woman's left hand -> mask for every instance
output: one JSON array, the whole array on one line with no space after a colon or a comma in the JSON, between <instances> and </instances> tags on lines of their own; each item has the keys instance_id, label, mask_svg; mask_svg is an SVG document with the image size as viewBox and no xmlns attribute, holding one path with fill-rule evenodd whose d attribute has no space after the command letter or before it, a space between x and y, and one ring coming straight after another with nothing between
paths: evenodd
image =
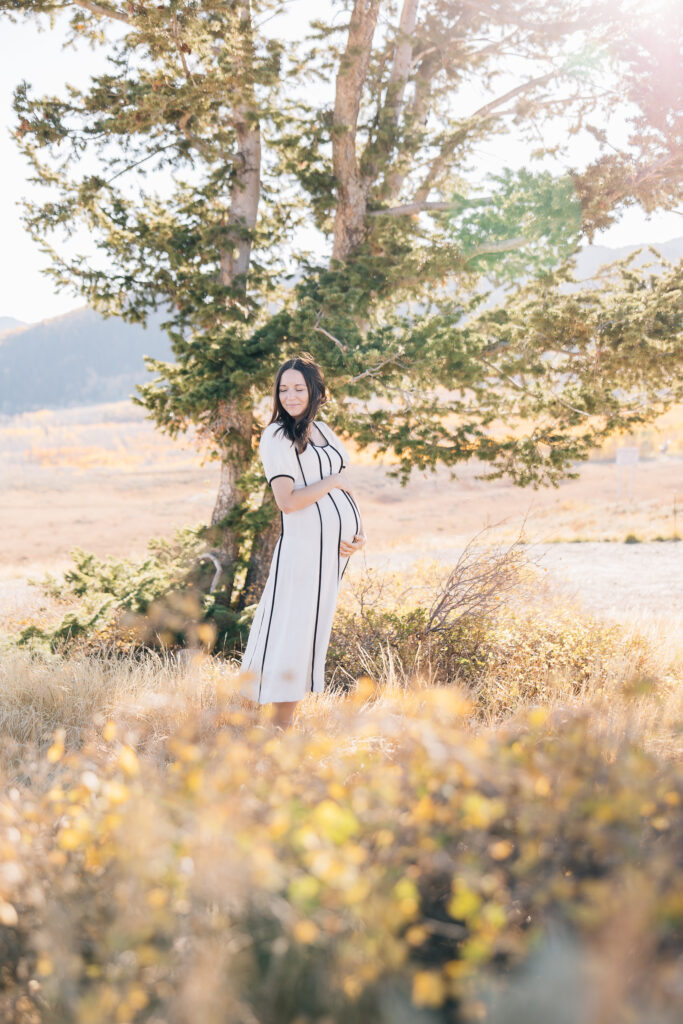
<instances>
[{"instance_id":1,"label":"woman's left hand","mask_svg":"<svg viewBox=\"0 0 683 1024\"><path fill-rule=\"evenodd\" d=\"M356 534L351 543L342 540L340 544L340 555L343 557L349 557L356 552L362 549L365 544L366 540L365 534Z\"/></svg>"}]
</instances>

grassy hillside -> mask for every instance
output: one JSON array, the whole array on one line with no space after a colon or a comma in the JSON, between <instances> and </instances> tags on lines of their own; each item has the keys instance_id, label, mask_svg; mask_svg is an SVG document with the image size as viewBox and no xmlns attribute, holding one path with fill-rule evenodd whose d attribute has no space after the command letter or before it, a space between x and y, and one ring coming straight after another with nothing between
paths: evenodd
<instances>
[{"instance_id":1,"label":"grassy hillside","mask_svg":"<svg viewBox=\"0 0 683 1024\"><path fill-rule=\"evenodd\" d=\"M24 325L10 317L0 317L0 413L10 414L47 408L54 409L121 400L127 398L146 377L143 354L162 359L172 359L168 338L154 325L148 331L114 317L106 320L92 310L85 308L38 324ZM627 256L638 247L632 246L616 249L588 245L577 257L577 275L582 279L589 277L602 265ZM656 245L664 258L675 262L683 256L683 238ZM645 249L636 259L637 266L655 258Z\"/></svg>"},{"instance_id":2,"label":"grassy hillside","mask_svg":"<svg viewBox=\"0 0 683 1024\"><path fill-rule=\"evenodd\" d=\"M0 413L11 414L45 408L58 408L115 401L127 398L135 391L135 385L148 378L142 355L170 359L170 345L165 334L156 327L145 329L137 325L126 324L118 318L105 319L93 310L84 308L62 316L6 333L0 340Z\"/></svg>"}]
</instances>

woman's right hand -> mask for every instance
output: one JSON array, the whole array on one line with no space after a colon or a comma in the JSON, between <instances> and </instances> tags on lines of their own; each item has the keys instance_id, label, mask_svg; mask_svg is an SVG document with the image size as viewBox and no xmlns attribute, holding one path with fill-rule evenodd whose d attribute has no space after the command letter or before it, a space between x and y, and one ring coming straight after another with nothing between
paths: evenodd
<instances>
[{"instance_id":1,"label":"woman's right hand","mask_svg":"<svg viewBox=\"0 0 683 1024\"><path fill-rule=\"evenodd\" d=\"M347 471L346 469L342 469L339 473L333 474L327 478L330 482L330 490L334 488L346 489L350 489L350 484Z\"/></svg>"}]
</instances>

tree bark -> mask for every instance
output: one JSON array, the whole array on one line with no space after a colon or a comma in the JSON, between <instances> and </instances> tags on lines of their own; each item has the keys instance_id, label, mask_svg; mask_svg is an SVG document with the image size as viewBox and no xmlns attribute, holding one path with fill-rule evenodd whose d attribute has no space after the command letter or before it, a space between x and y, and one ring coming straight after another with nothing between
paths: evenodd
<instances>
[{"instance_id":1,"label":"tree bark","mask_svg":"<svg viewBox=\"0 0 683 1024\"><path fill-rule=\"evenodd\" d=\"M379 0L356 0L351 17L346 49L337 75L333 124L333 168L337 183L338 201L334 224L333 258L342 261L360 244L365 235L368 186L361 173L356 152L357 123L362 92L366 76L379 9Z\"/></svg>"},{"instance_id":2,"label":"tree bark","mask_svg":"<svg viewBox=\"0 0 683 1024\"><path fill-rule=\"evenodd\" d=\"M262 503L262 508L270 503L273 507L272 518L267 528L255 537L244 587L237 606L241 609L252 603L258 601L264 589L268 576L275 547L281 531L281 513L273 501L269 486L267 487Z\"/></svg>"},{"instance_id":3,"label":"tree bark","mask_svg":"<svg viewBox=\"0 0 683 1024\"><path fill-rule=\"evenodd\" d=\"M223 522L233 508L247 497L238 485L239 476L249 467L251 459L251 440L253 421L253 414L251 409L233 400L224 404L221 410L221 429L225 431L231 439L229 444L225 446L221 469L220 483L211 519L211 526L219 528L219 538L214 550L223 568L221 579L221 586L231 595L234 576L234 565L239 553L240 539L236 532Z\"/></svg>"},{"instance_id":4,"label":"tree bark","mask_svg":"<svg viewBox=\"0 0 683 1024\"><path fill-rule=\"evenodd\" d=\"M261 137L249 67L243 67L245 101L238 105L234 113L236 131L235 178L231 189L228 219L227 244L220 252L220 282L233 291L245 293L252 246L252 235L257 219L261 185ZM238 478L250 465L253 427L253 411L237 398L224 403L218 418L220 434L228 437L221 466L221 479L211 521L212 525L220 524L233 508L246 497L238 485ZM223 586L231 594L234 575L234 564L239 552L239 537L227 526L223 526L216 551L223 566ZM247 40L251 43L251 13L249 0L241 0L239 7L242 30ZM252 59L251 46L246 44L247 62Z\"/></svg>"}]
</instances>

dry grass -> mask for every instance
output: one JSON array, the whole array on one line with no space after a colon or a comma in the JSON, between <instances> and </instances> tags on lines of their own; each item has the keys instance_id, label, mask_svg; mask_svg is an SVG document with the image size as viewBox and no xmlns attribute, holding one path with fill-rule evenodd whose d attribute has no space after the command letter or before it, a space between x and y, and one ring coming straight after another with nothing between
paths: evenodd
<instances>
[{"instance_id":1,"label":"dry grass","mask_svg":"<svg viewBox=\"0 0 683 1024\"><path fill-rule=\"evenodd\" d=\"M466 725L471 730L492 729L531 707L543 706L554 712L590 708L594 727L633 741L660 757L675 758L683 754L683 646L670 621L653 618L620 625L588 614L558 593L527 564L515 568L520 573L519 587L494 611L489 607L461 622L454 607L456 632L415 632L409 609L424 605L443 608L443 595L453 595L454 568L425 561L417 565L407 584L403 574L366 571L356 576L342 592L328 658L328 676L333 688L301 703L296 727L305 731L344 735L348 687L364 676L367 695L366 705L396 717L412 713L415 699L433 687L458 684L472 702ZM135 730L136 742L151 750L189 717L207 712L214 728L217 709L224 707L228 716L239 710L251 721L267 720L268 710L257 713L236 693L238 664L191 651L122 654L106 647L96 656L77 653L66 657L8 648L0 656L0 730L5 770L20 770L25 750L39 751L51 743L54 730L63 729L67 746L79 748L94 729L111 719ZM337 649L346 653L342 664L334 660ZM471 576L472 556L463 563ZM515 547L511 553L516 565L519 553Z\"/></svg>"}]
</instances>

